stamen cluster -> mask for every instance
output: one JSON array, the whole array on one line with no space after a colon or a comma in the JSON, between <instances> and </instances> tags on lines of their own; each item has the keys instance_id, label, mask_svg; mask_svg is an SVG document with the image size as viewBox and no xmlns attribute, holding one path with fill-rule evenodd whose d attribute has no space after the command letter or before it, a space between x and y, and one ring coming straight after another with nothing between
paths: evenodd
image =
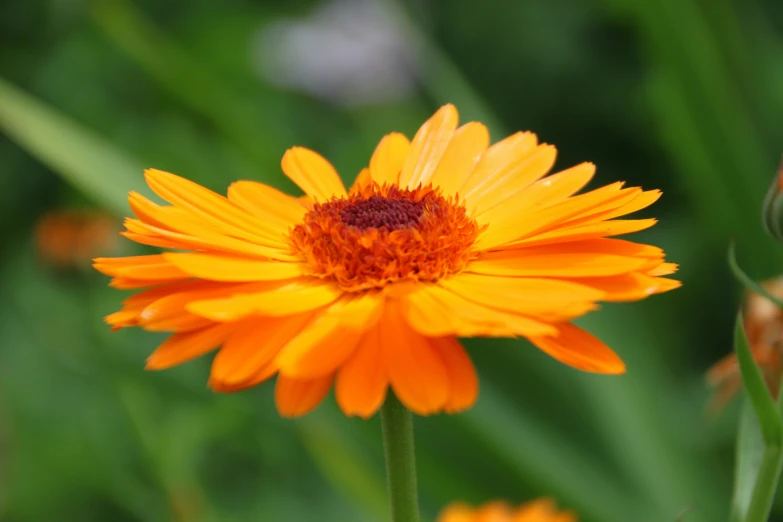
<instances>
[{"instance_id":1,"label":"stamen cluster","mask_svg":"<svg viewBox=\"0 0 783 522\"><path fill-rule=\"evenodd\" d=\"M409 190L395 186L370 184L357 193L316 204L305 216L302 223L293 228L290 238L294 248L309 262L313 275L334 279L345 291L356 292L383 287L391 283L406 280L435 281L449 274L460 271L476 253L471 249L481 229L459 201L447 199L430 186Z\"/></svg>"}]
</instances>

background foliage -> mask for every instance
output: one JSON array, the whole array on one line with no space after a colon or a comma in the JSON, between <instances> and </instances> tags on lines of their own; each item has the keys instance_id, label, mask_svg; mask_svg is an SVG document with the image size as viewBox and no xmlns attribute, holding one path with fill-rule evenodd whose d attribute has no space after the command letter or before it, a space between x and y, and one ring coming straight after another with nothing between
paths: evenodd
<instances>
[{"instance_id":1,"label":"background foliage","mask_svg":"<svg viewBox=\"0 0 783 522\"><path fill-rule=\"evenodd\" d=\"M490 122L495 137L526 128L558 147L560 169L588 159L599 166L595 187L619 179L666 193L650 213L662 222L636 238L662 246L681 267L682 289L633 305L611 305L579 322L613 346L629 365L625 377L602 377L579 373L547 357L522 340L468 340L483 385L478 405L466 414L416 419L421 494L425 520L432 520L440 507L457 498L476 503L496 498L518 501L548 494L589 522L645 522L682 520L714 522L729 513L737 403L716 420L705 418L704 370L731 348L732 324L740 294L724 261L727 244L735 236L742 265L758 279L778 273L782 256L761 231L760 204L783 143L783 9L778 1L694 0L431 1L384 5L398 16L401 40L414 47L414 63L403 63L398 74L414 74L414 89L366 104L289 89L263 73L262 58L283 53L262 36L271 23L312 17L317 2L97 0L10 0L0 4L0 516L7 522L104 521L387 520L379 423L342 418L331 399L300 421L280 420L274 409L271 383L237 395L215 395L205 388L209 357L163 373L144 373L143 361L162 337L138 331L109 332L100 318L118 308L120 297L83 259L80 267L57 268L37 251L34 230L39 218L51 209L100 207L119 217L126 213L125 192L143 189L142 167L152 166L186 176L221 192L235 179L257 179L291 191L278 166L284 149L296 143L319 150L350 180L365 163L377 139L392 129L411 134L439 103L455 102L464 118ZM310 44L300 54L321 52L317 61L335 69L350 56ZM143 252L129 243L101 244L104 254ZM354 17L341 23L346 32L365 23ZM783 504L772 515L783 520Z\"/></svg>"}]
</instances>

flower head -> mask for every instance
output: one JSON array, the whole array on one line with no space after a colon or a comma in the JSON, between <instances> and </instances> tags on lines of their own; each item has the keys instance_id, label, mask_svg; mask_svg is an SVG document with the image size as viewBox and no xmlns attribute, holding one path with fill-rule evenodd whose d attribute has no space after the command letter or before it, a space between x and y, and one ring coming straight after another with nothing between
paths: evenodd
<instances>
[{"instance_id":1,"label":"flower head","mask_svg":"<svg viewBox=\"0 0 783 522\"><path fill-rule=\"evenodd\" d=\"M572 512L559 511L550 499L539 499L515 508L503 502L490 502L478 508L473 508L463 504L454 504L446 508L440 515L436 522L578 522L576 517Z\"/></svg>"},{"instance_id":2,"label":"flower head","mask_svg":"<svg viewBox=\"0 0 783 522\"><path fill-rule=\"evenodd\" d=\"M279 411L286 416L302 415L317 405L335 382L336 399L345 414L369 417L382 405L389 386L407 407L420 414L460 411L475 403L478 377L457 336L524 337L556 359L582 370L611 374L624 372L623 362L598 339L568 322L596 308L599 301L633 301L680 286L678 282L661 277L676 270L659 248L610 238L653 226L655 219L616 219L652 204L661 193L614 184L575 196L591 179L595 166L586 163L544 178L555 161L555 147L540 144L532 133L517 133L491 146L486 128L476 121L458 127L456 108L447 104L422 126L412 141L397 132L384 137L348 192L334 168L317 153L299 147L288 150L282 161L283 170L306 194L293 198L259 182L241 181L231 185L225 198L178 176L155 170L145 172L150 188L170 204L161 206L133 192L129 200L137 219L127 219L125 236L140 243L179 251L146 256L96 259L96 269L114 277L112 286L128 289L151 287L125 300L123 309L106 319L115 328L134 326L174 333L148 358L148 368L161 370L221 347L213 362L209 383L216 391L234 391L252 386L277 375L276 398Z\"/></svg>"},{"instance_id":3,"label":"flower head","mask_svg":"<svg viewBox=\"0 0 783 522\"><path fill-rule=\"evenodd\" d=\"M745 331L753 357L759 367L772 395L776 397L783 372L783 311L774 303L765 297L755 292L748 292L745 301L743 316ZM735 353L731 353L715 364L707 373L707 382L716 389L708 409L713 414L720 412L742 387L742 379ZM762 283L763 288L775 296L783 298L783 276Z\"/></svg>"},{"instance_id":4,"label":"flower head","mask_svg":"<svg viewBox=\"0 0 783 522\"><path fill-rule=\"evenodd\" d=\"M50 211L40 217L35 226L35 242L40 257L53 266L64 269L84 267L85 262L100 253L113 250L116 244L116 234L119 229L119 221L108 214L95 210L65 209Z\"/></svg>"}]
</instances>

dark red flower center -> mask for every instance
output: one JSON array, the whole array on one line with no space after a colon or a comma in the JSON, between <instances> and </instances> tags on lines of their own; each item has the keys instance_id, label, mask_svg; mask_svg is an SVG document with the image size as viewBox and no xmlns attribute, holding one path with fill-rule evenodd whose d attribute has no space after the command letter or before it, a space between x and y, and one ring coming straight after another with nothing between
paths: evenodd
<instances>
[{"instance_id":1,"label":"dark red flower center","mask_svg":"<svg viewBox=\"0 0 783 522\"><path fill-rule=\"evenodd\" d=\"M373 228L379 229L384 227L390 231L406 228L412 228L416 226L424 210L424 201L413 201L408 198L390 199L374 195L367 199L355 201L339 211L340 218L343 223L350 226L354 226L362 230Z\"/></svg>"}]
</instances>

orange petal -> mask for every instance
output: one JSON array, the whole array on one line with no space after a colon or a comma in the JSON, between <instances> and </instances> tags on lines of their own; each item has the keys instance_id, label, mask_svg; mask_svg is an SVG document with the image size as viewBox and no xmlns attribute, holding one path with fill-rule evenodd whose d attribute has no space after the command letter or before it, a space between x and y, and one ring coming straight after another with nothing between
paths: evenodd
<instances>
[{"instance_id":1,"label":"orange petal","mask_svg":"<svg viewBox=\"0 0 783 522\"><path fill-rule=\"evenodd\" d=\"M457 193L457 189L462 186L473 170L479 159L489 145L489 132L483 124L476 122L471 122L458 128L454 134L430 180L434 187L439 187L445 195L452 195Z\"/></svg>"},{"instance_id":2,"label":"orange petal","mask_svg":"<svg viewBox=\"0 0 783 522\"><path fill-rule=\"evenodd\" d=\"M314 409L323 399L327 394L331 386L334 376L330 375L313 379L296 379L282 375L278 375L275 390L275 401L280 415L284 417L296 417L304 415Z\"/></svg>"},{"instance_id":3,"label":"orange petal","mask_svg":"<svg viewBox=\"0 0 783 522\"><path fill-rule=\"evenodd\" d=\"M232 282L270 281L297 278L304 275L305 268L303 264L278 261L264 261L256 259L221 254L203 253L165 253L161 256L177 269L188 276L215 281Z\"/></svg>"},{"instance_id":4,"label":"orange petal","mask_svg":"<svg viewBox=\"0 0 783 522\"><path fill-rule=\"evenodd\" d=\"M382 353L390 382L396 395L407 408L420 415L427 415L442 410L448 398L449 390L448 375L444 364L426 338L410 329L403 319L396 304L388 304L383 318L379 323Z\"/></svg>"},{"instance_id":5,"label":"orange petal","mask_svg":"<svg viewBox=\"0 0 783 522\"><path fill-rule=\"evenodd\" d=\"M232 330L232 325L217 324L195 331L184 333L178 333L171 336L158 347L147 359L146 370L159 370L171 367L182 363L200 356L216 348L225 340Z\"/></svg>"},{"instance_id":6,"label":"orange petal","mask_svg":"<svg viewBox=\"0 0 783 522\"><path fill-rule=\"evenodd\" d=\"M641 191L631 200L620 205L608 205L605 207L598 207L582 215L575 218L569 224L603 221L626 215L648 207L660 198L662 192L658 190L652 190L648 191Z\"/></svg>"},{"instance_id":7,"label":"orange petal","mask_svg":"<svg viewBox=\"0 0 783 522\"><path fill-rule=\"evenodd\" d=\"M231 384L211 379L208 381L208 385L215 393L231 393L245 390L266 381L273 376L274 376L277 371L273 364L270 363L260 369L250 378L242 382Z\"/></svg>"},{"instance_id":8,"label":"orange petal","mask_svg":"<svg viewBox=\"0 0 783 522\"><path fill-rule=\"evenodd\" d=\"M649 275L652 276L660 276L669 275L676 272L679 266L675 263L670 263L661 263L658 267L646 273Z\"/></svg>"},{"instance_id":9,"label":"orange petal","mask_svg":"<svg viewBox=\"0 0 783 522\"><path fill-rule=\"evenodd\" d=\"M115 277L110 280L109 286L113 288L126 290L133 289L137 289L161 285L175 281L175 279L137 279L122 277Z\"/></svg>"},{"instance_id":10,"label":"orange petal","mask_svg":"<svg viewBox=\"0 0 783 522\"><path fill-rule=\"evenodd\" d=\"M196 218L202 220L221 231L228 233L236 237L268 246L287 247L284 235L286 230L282 227L260 219L237 206L226 198L182 177L154 169L146 169L145 176L147 183L160 197Z\"/></svg>"},{"instance_id":11,"label":"orange petal","mask_svg":"<svg viewBox=\"0 0 783 522\"><path fill-rule=\"evenodd\" d=\"M578 522L576 517L572 512L559 511L552 499L542 498L524 505L519 508L514 514L513 520L518 522L527 521L564 522Z\"/></svg>"},{"instance_id":12,"label":"orange petal","mask_svg":"<svg viewBox=\"0 0 783 522\"><path fill-rule=\"evenodd\" d=\"M412 328L423 335L433 337L453 335L461 337L488 336L499 336L512 337L520 335L549 335L555 333L555 329L550 325L527 317L485 306L468 300L437 285L423 285L418 291L412 292L402 298L402 310Z\"/></svg>"},{"instance_id":13,"label":"orange petal","mask_svg":"<svg viewBox=\"0 0 783 522\"><path fill-rule=\"evenodd\" d=\"M513 510L506 502L500 501L493 501L480 506L477 510L476 517L479 522L490 522L501 521L505 522L511 519L513 515ZM552 522L547 520L546 522Z\"/></svg>"},{"instance_id":14,"label":"orange petal","mask_svg":"<svg viewBox=\"0 0 783 522\"><path fill-rule=\"evenodd\" d=\"M274 188L259 182L249 181L238 181L231 184L228 189L228 199L246 211L262 219L286 228L300 222L306 212L306 207L297 199Z\"/></svg>"},{"instance_id":15,"label":"orange petal","mask_svg":"<svg viewBox=\"0 0 783 522\"><path fill-rule=\"evenodd\" d=\"M476 247L485 250L506 244L520 237L527 230L534 229L540 224L536 219L534 210L538 212L545 207L561 202L579 190L590 181L595 171L595 166L590 163L584 163L569 169L547 177L538 181L504 203L486 211L480 220L490 226L479 238Z\"/></svg>"},{"instance_id":16,"label":"orange petal","mask_svg":"<svg viewBox=\"0 0 783 522\"><path fill-rule=\"evenodd\" d=\"M230 297L196 301L188 304L187 310L195 314L220 322L237 320L253 314L269 316L285 316L310 311L332 303L342 295L343 291L335 284L329 281L303 279L290 281L263 283L257 283L259 290L255 292L238 293Z\"/></svg>"},{"instance_id":17,"label":"orange petal","mask_svg":"<svg viewBox=\"0 0 783 522\"><path fill-rule=\"evenodd\" d=\"M133 295L123 300L123 305L131 307L137 307L140 311L145 307L157 300L166 296L177 293L217 290L224 289L231 286L224 284L204 281L190 280L188 281L178 281L156 288L147 290Z\"/></svg>"},{"instance_id":18,"label":"orange petal","mask_svg":"<svg viewBox=\"0 0 783 522\"><path fill-rule=\"evenodd\" d=\"M167 260L160 254L154 255L111 258L96 258L93 265L95 269L106 275L141 280L172 280L185 279L191 277Z\"/></svg>"},{"instance_id":19,"label":"orange petal","mask_svg":"<svg viewBox=\"0 0 783 522\"><path fill-rule=\"evenodd\" d=\"M146 305L139 314L139 324L146 329L159 331L172 330L178 329L177 325L186 324L184 325L198 324L208 320L188 312L187 307L191 302L203 299L218 298L243 289L251 290L255 287L251 285L212 284L214 285L197 286L192 289L177 292L170 288L162 287L164 295Z\"/></svg>"},{"instance_id":20,"label":"orange petal","mask_svg":"<svg viewBox=\"0 0 783 522\"><path fill-rule=\"evenodd\" d=\"M370 160L370 171L372 180L380 185L389 184L398 184L400 172L410 149L410 143L407 137L398 133L391 133L384 137L376 148Z\"/></svg>"},{"instance_id":21,"label":"orange petal","mask_svg":"<svg viewBox=\"0 0 783 522\"><path fill-rule=\"evenodd\" d=\"M111 330L116 331L122 328L136 326L138 325L138 313L136 312L123 310L110 314L103 319L108 324L112 326Z\"/></svg>"},{"instance_id":22,"label":"orange petal","mask_svg":"<svg viewBox=\"0 0 783 522\"><path fill-rule=\"evenodd\" d=\"M315 152L301 147L295 147L286 151L282 160L282 168L285 174L308 195L313 197L317 201L324 202L333 197L346 196L346 191L334 167L324 158Z\"/></svg>"},{"instance_id":23,"label":"orange petal","mask_svg":"<svg viewBox=\"0 0 783 522\"><path fill-rule=\"evenodd\" d=\"M533 249L517 249L492 252L482 255L480 259L472 262L464 269L468 272L501 276L562 277L596 277L617 275L637 270L649 263L649 258L619 255L602 250L590 248L597 246L594 242L576 242L542 248L538 252Z\"/></svg>"},{"instance_id":24,"label":"orange petal","mask_svg":"<svg viewBox=\"0 0 783 522\"><path fill-rule=\"evenodd\" d=\"M502 250L494 251L484 255L492 255L498 252L515 252L519 255L529 255L533 256L560 253L588 252L614 254L623 256L644 258L653 261L662 261L665 252L659 247L626 240L611 238L594 238L592 239L540 245L529 245L525 243L520 243Z\"/></svg>"},{"instance_id":25,"label":"orange petal","mask_svg":"<svg viewBox=\"0 0 783 522\"><path fill-rule=\"evenodd\" d=\"M608 209L614 209L635 199L642 191L637 187L624 188L624 182L617 182L589 191L569 197L553 205L546 207L537 213L536 221L545 220L544 226L538 228L545 229L549 224L569 222L594 213L600 213Z\"/></svg>"},{"instance_id":26,"label":"orange petal","mask_svg":"<svg viewBox=\"0 0 783 522\"><path fill-rule=\"evenodd\" d=\"M382 405L386 396L388 381L384 366L381 350L380 329L376 326L365 333L351 357L345 362L339 370L336 378L335 393L338 404L343 412L349 416L356 415L366 419L372 416Z\"/></svg>"},{"instance_id":27,"label":"orange petal","mask_svg":"<svg viewBox=\"0 0 783 522\"><path fill-rule=\"evenodd\" d=\"M500 182L508 185L509 197L536 180L528 176L523 176L527 158L535 151L538 145L537 135L529 132L518 132L492 145L486 150L470 175L458 189L461 199L468 194L479 196L492 187L497 187Z\"/></svg>"},{"instance_id":28,"label":"orange petal","mask_svg":"<svg viewBox=\"0 0 783 522\"><path fill-rule=\"evenodd\" d=\"M597 338L578 327L568 323L557 324L559 335L552 337L533 337L529 340L540 349L554 358L568 365L583 371L606 374L620 374L625 372L625 365L615 353Z\"/></svg>"},{"instance_id":29,"label":"orange petal","mask_svg":"<svg viewBox=\"0 0 783 522\"><path fill-rule=\"evenodd\" d=\"M149 321L141 320L137 325L149 331L164 332L188 332L206 327L214 323L204 318L187 313L181 313L157 318L153 321Z\"/></svg>"},{"instance_id":30,"label":"orange petal","mask_svg":"<svg viewBox=\"0 0 783 522\"><path fill-rule=\"evenodd\" d=\"M567 198L555 204L531 208L528 214L517 221L514 235L518 238L522 238L557 228L576 224L575 217L588 214L598 208L615 207L632 200L642 191L638 188L622 189L623 183L619 182L592 191ZM511 212L505 213L508 209L499 208L497 212L487 214L483 219L493 219L497 226L502 226L502 219L513 219L520 216Z\"/></svg>"},{"instance_id":31,"label":"orange petal","mask_svg":"<svg viewBox=\"0 0 783 522\"><path fill-rule=\"evenodd\" d=\"M259 256L283 260L297 260L290 252L290 245L273 241L267 241L263 244L253 241L238 239L217 230L207 222L180 213L171 208L161 207L139 196L134 203L138 209L144 207L142 215L154 216L154 219L144 221L125 219L125 225L128 232L137 235L152 237L153 242L147 242L134 237L134 240L146 244L173 248L215 251L226 251L239 254ZM165 243L158 245L159 239L164 239ZM151 224L151 221L164 225Z\"/></svg>"},{"instance_id":32,"label":"orange petal","mask_svg":"<svg viewBox=\"0 0 783 522\"><path fill-rule=\"evenodd\" d=\"M654 294L666 292L681 287L680 281L659 277L653 277L638 272L610 277L594 278L580 278L568 279L582 285L591 287L606 293L601 300L613 302L624 302L644 299Z\"/></svg>"},{"instance_id":33,"label":"orange petal","mask_svg":"<svg viewBox=\"0 0 783 522\"><path fill-rule=\"evenodd\" d=\"M128 197L128 203L133 213L143 222L147 224L163 228L167 227L167 221L157 218L159 214L169 219L178 218L195 219L195 217L188 214L185 210L172 206L158 205L136 191L130 191Z\"/></svg>"},{"instance_id":34,"label":"orange petal","mask_svg":"<svg viewBox=\"0 0 783 522\"><path fill-rule=\"evenodd\" d=\"M281 352L276 362L281 373L291 377L302 378L313 378L332 373L353 353L362 335L362 331L350 330L339 330L339 321L333 317L321 316L290 341Z\"/></svg>"},{"instance_id":35,"label":"orange petal","mask_svg":"<svg viewBox=\"0 0 783 522\"><path fill-rule=\"evenodd\" d=\"M281 372L289 376L299 378L313 378L332 373L352 354L365 330L373 326L382 313L383 299L382 295L369 293L348 297L336 302L323 312L300 333L288 342L278 356L276 362Z\"/></svg>"},{"instance_id":36,"label":"orange petal","mask_svg":"<svg viewBox=\"0 0 783 522\"><path fill-rule=\"evenodd\" d=\"M464 504L459 503L453 504L444 509L440 514L436 522L484 522L477 519L476 512L473 508Z\"/></svg>"},{"instance_id":37,"label":"orange petal","mask_svg":"<svg viewBox=\"0 0 783 522\"><path fill-rule=\"evenodd\" d=\"M216 290L225 286L209 282L188 280L170 283L138 293L124 300L122 311L112 314L106 318L106 322L117 328L129 326L138 326L144 322L141 316L147 307L160 300L169 296L180 293ZM184 301L172 310L164 310L168 317L161 315L158 318L165 327L166 321L192 315L184 312ZM199 326L206 326L211 322L203 318ZM154 315L148 319L155 319ZM176 327L171 329L177 331Z\"/></svg>"},{"instance_id":38,"label":"orange petal","mask_svg":"<svg viewBox=\"0 0 783 522\"><path fill-rule=\"evenodd\" d=\"M284 346L304 328L312 319L312 314L301 314L283 318L249 318L236 325L234 332L227 340L213 361L210 378L210 385L219 388L240 385L257 377L260 371L267 369L264 373L269 377L277 370L276 366L270 367L270 363Z\"/></svg>"},{"instance_id":39,"label":"orange petal","mask_svg":"<svg viewBox=\"0 0 783 522\"><path fill-rule=\"evenodd\" d=\"M357 176L354 182L349 191L352 194L360 191L365 187L372 183L372 179L369 168L363 168Z\"/></svg>"},{"instance_id":40,"label":"orange petal","mask_svg":"<svg viewBox=\"0 0 783 522\"><path fill-rule=\"evenodd\" d=\"M531 184L549 172L555 163L557 152L555 147L550 145L540 145L521 161L514 163L512 167L497 171L496 175L489 177L469 191L465 192L464 197L468 207L478 216L498 206L516 198L521 193L530 188Z\"/></svg>"},{"instance_id":41,"label":"orange petal","mask_svg":"<svg viewBox=\"0 0 783 522\"><path fill-rule=\"evenodd\" d=\"M706 381L711 386L717 386L722 382L730 378L735 378L739 376L739 368L737 359L735 354L731 353L720 360L709 369L706 375Z\"/></svg>"},{"instance_id":42,"label":"orange petal","mask_svg":"<svg viewBox=\"0 0 783 522\"><path fill-rule=\"evenodd\" d=\"M441 280L439 284L466 299L488 307L519 313L536 318L552 321L568 319L579 316L595 308L594 301L604 298L604 292L583 285L561 280L553 279L502 277L465 273L461 273L451 277Z\"/></svg>"},{"instance_id":43,"label":"orange petal","mask_svg":"<svg viewBox=\"0 0 783 522\"><path fill-rule=\"evenodd\" d=\"M453 337L430 338L431 344L445 365L449 380L449 396L444 408L447 413L459 412L471 407L476 401L478 393L478 379L471 360L458 340Z\"/></svg>"},{"instance_id":44,"label":"orange petal","mask_svg":"<svg viewBox=\"0 0 783 522\"><path fill-rule=\"evenodd\" d=\"M119 234L130 240L140 244L162 248L170 248L175 249L188 248L187 246L183 246L183 244L176 241L159 236L155 236L124 231Z\"/></svg>"},{"instance_id":45,"label":"orange petal","mask_svg":"<svg viewBox=\"0 0 783 522\"><path fill-rule=\"evenodd\" d=\"M420 185L428 184L432 175L440 162L458 124L458 114L456 109L453 105L449 104L442 107L426 122L422 126L412 140L409 152L400 172L399 183L400 187L413 189Z\"/></svg>"},{"instance_id":46,"label":"orange petal","mask_svg":"<svg viewBox=\"0 0 783 522\"><path fill-rule=\"evenodd\" d=\"M658 221L653 218L637 220L616 220L582 224L558 228L522 239L508 246L515 246L526 245L530 246L600 238L637 232L654 226Z\"/></svg>"}]
</instances>

